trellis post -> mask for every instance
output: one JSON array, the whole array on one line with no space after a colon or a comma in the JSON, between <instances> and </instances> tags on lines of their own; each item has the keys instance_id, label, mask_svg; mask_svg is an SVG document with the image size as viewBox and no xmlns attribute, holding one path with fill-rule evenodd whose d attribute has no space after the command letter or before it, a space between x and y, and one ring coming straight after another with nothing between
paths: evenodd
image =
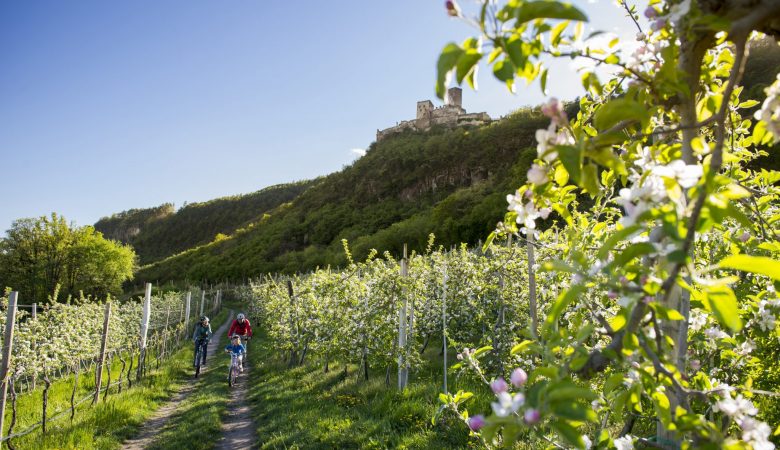
<instances>
[{"instance_id":1,"label":"trellis post","mask_svg":"<svg viewBox=\"0 0 780 450\"><path fill-rule=\"evenodd\" d=\"M407 343L407 324L408 298L403 294L402 305L399 311L399 327L398 348L399 352L398 359L398 387L400 391L406 388L408 380L408 361L406 357ZM401 272L401 277L408 277L407 245L404 244L400 270Z\"/></svg>"},{"instance_id":2,"label":"trellis post","mask_svg":"<svg viewBox=\"0 0 780 450\"><path fill-rule=\"evenodd\" d=\"M139 362L136 375L136 381L140 380L144 366L146 353L147 336L151 310L151 290L152 286L151 283L146 283L146 287L145 296L141 320L141 325Z\"/></svg>"},{"instance_id":3,"label":"trellis post","mask_svg":"<svg viewBox=\"0 0 780 450\"><path fill-rule=\"evenodd\" d=\"M2 353L2 364L0 367L0 439L2 438L4 427L4 416L7 399L8 383L8 373L10 364L14 327L18 296L18 291L12 291L9 296L9 300L4 338Z\"/></svg>"},{"instance_id":4,"label":"trellis post","mask_svg":"<svg viewBox=\"0 0 780 450\"><path fill-rule=\"evenodd\" d=\"M443 392L448 393L447 372L448 368L447 363L447 318L446 314L447 290L447 284L448 278L446 261L443 270L443 280L442 303L442 323L443 345Z\"/></svg>"},{"instance_id":5,"label":"trellis post","mask_svg":"<svg viewBox=\"0 0 780 450\"><path fill-rule=\"evenodd\" d=\"M202 293L200 305L200 316L203 316L204 312L205 300L205 294L206 296L205 290L206 289L202 290Z\"/></svg>"},{"instance_id":6,"label":"trellis post","mask_svg":"<svg viewBox=\"0 0 780 450\"><path fill-rule=\"evenodd\" d=\"M104 320L102 334L99 362L96 372L96 382L95 391L92 403L94 405L98 402L102 383L102 377L103 367L105 363L105 356L109 330L109 323L111 311L111 303L109 300L105 306Z\"/></svg>"},{"instance_id":7,"label":"trellis post","mask_svg":"<svg viewBox=\"0 0 780 450\"><path fill-rule=\"evenodd\" d=\"M529 290L529 304L531 323L531 332L534 339L538 339L538 324L537 301L536 290L535 267L535 256L534 251L535 241L534 230L530 229L527 232L527 250L528 268Z\"/></svg>"}]
</instances>

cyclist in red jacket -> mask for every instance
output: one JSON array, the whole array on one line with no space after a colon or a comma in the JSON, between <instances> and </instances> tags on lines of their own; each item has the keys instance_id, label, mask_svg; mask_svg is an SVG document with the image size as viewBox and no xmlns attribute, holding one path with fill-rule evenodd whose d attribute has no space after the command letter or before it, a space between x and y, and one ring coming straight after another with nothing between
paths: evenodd
<instances>
[{"instance_id":1,"label":"cyclist in red jacket","mask_svg":"<svg viewBox=\"0 0 780 450\"><path fill-rule=\"evenodd\" d=\"M252 336L252 332L250 323L243 313L239 313L236 319L232 323L228 331L228 336L231 337L235 335L239 335L243 338L248 338Z\"/></svg>"}]
</instances>

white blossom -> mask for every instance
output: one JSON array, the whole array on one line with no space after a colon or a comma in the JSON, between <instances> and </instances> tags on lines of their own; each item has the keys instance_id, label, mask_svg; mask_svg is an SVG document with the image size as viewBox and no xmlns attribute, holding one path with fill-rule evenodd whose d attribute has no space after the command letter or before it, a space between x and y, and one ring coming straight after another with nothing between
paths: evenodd
<instances>
[{"instance_id":1,"label":"white blossom","mask_svg":"<svg viewBox=\"0 0 780 450\"><path fill-rule=\"evenodd\" d=\"M495 415L499 417L505 417L516 412L524 403L524 395L519 393L513 396L506 392L502 392L496 395L498 402L492 402L491 406Z\"/></svg>"}]
</instances>

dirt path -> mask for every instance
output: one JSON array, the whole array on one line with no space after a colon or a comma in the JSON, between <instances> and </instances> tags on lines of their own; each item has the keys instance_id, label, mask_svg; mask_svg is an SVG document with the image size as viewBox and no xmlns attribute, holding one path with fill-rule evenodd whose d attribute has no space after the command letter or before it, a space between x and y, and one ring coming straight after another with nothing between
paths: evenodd
<instances>
[{"instance_id":1,"label":"dirt path","mask_svg":"<svg viewBox=\"0 0 780 450\"><path fill-rule=\"evenodd\" d=\"M182 401L195 390L197 380L193 378L188 381L167 403L157 410L149 420L144 425L136 437L125 442L122 448L126 450L140 450L149 446L160 432L179 406ZM231 310L228 320L223 324L214 332L213 337L209 344L207 353L207 366L201 369L201 375L215 366L222 367L213 360L214 356L219 353L220 343L221 338L227 333L227 329L233 318L233 313Z\"/></svg>"},{"instance_id":2,"label":"dirt path","mask_svg":"<svg viewBox=\"0 0 780 450\"><path fill-rule=\"evenodd\" d=\"M239 376L235 385L231 388L229 402L227 408L227 415L223 418L222 429L222 436L215 446L217 450L244 449L251 449L259 447L257 438L255 434L256 428L251 417L251 411L247 403L246 399L248 392L247 384L250 369L249 364L244 364L244 370ZM252 348L250 343L248 351L251 352ZM256 352L253 357L259 356Z\"/></svg>"}]
</instances>

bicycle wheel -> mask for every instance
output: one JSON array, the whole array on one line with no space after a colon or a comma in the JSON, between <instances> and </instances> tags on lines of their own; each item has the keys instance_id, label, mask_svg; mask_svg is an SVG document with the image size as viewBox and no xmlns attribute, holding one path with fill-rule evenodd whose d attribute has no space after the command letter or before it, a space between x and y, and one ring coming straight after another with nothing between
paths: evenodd
<instances>
[{"instance_id":1,"label":"bicycle wheel","mask_svg":"<svg viewBox=\"0 0 780 450\"><path fill-rule=\"evenodd\" d=\"M232 364L229 370L228 383L229 387L233 386L235 382L235 366L233 365Z\"/></svg>"}]
</instances>

